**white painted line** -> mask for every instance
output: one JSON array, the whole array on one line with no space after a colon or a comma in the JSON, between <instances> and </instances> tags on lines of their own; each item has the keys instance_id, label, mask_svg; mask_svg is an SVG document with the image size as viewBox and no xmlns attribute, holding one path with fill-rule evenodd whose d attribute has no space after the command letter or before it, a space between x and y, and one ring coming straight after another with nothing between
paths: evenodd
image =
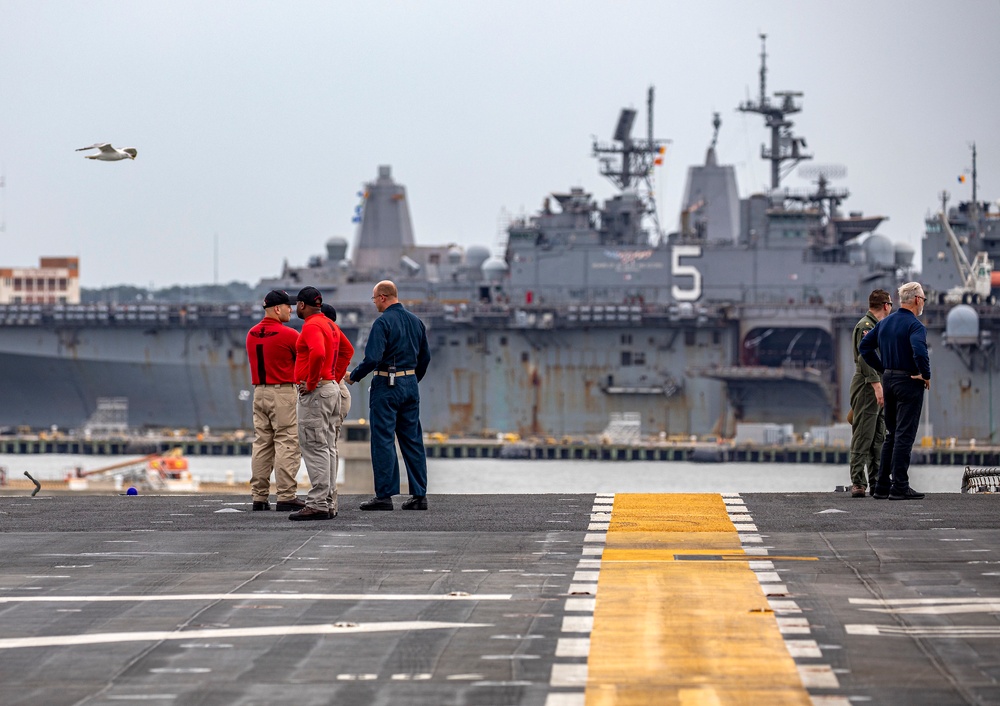
<instances>
[{"instance_id":1,"label":"white painted line","mask_svg":"<svg viewBox=\"0 0 1000 706\"><path fill-rule=\"evenodd\" d=\"M863 624L847 624L845 628L846 634L874 636L896 636L958 638L995 638L1000 637L1000 625L984 626L907 626Z\"/></svg>"},{"instance_id":2,"label":"white painted line","mask_svg":"<svg viewBox=\"0 0 1000 706\"><path fill-rule=\"evenodd\" d=\"M817 644L814 640L796 640L785 640L785 644L788 651L791 656L796 659L805 658L821 658L822 654Z\"/></svg>"},{"instance_id":3,"label":"white painted line","mask_svg":"<svg viewBox=\"0 0 1000 706\"><path fill-rule=\"evenodd\" d=\"M766 584L762 583L761 588L765 595L766 596L788 596L789 592L785 584Z\"/></svg>"},{"instance_id":4,"label":"white painted line","mask_svg":"<svg viewBox=\"0 0 1000 706\"><path fill-rule=\"evenodd\" d=\"M177 694L139 694L135 695L109 695L103 696L104 699L118 701L133 701L156 700L172 700L177 698Z\"/></svg>"},{"instance_id":5,"label":"white painted line","mask_svg":"<svg viewBox=\"0 0 1000 706\"><path fill-rule=\"evenodd\" d=\"M749 567L752 571L756 571L773 570L774 566L773 562L769 560L756 560L748 562Z\"/></svg>"},{"instance_id":6,"label":"white painted line","mask_svg":"<svg viewBox=\"0 0 1000 706\"><path fill-rule=\"evenodd\" d=\"M943 598L892 599L849 598L849 603L857 605L913 605L952 604L993 603L1000 599L995 598L981 597L951 598L941 597Z\"/></svg>"},{"instance_id":7,"label":"white painted line","mask_svg":"<svg viewBox=\"0 0 1000 706\"><path fill-rule=\"evenodd\" d=\"M79 634L0 639L0 649L12 649L30 647L72 646L129 642L154 642L171 640L212 639L231 637L283 637L289 635L350 635L366 633L437 629L452 629L474 627L492 627L485 623L455 623L428 621L400 621L394 622L357 624L341 627L335 624L267 626L258 627L173 631L155 631Z\"/></svg>"},{"instance_id":8,"label":"white painted line","mask_svg":"<svg viewBox=\"0 0 1000 706\"><path fill-rule=\"evenodd\" d=\"M600 559L580 559L577 564L578 568L583 569L588 569L592 568L599 569L602 563Z\"/></svg>"},{"instance_id":9,"label":"white painted line","mask_svg":"<svg viewBox=\"0 0 1000 706\"><path fill-rule=\"evenodd\" d=\"M738 534L741 543L762 543L763 541L762 537L757 534Z\"/></svg>"},{"instance_id":10,"label":"white painted line","mask_svg":"<svg viewBox=\"0 0 1000 706\"><path fill-rule=\"evenodd\" d=\"M154 668L149 670L150 673L163 674L176 674L199 673L209 673L213 670L209 668L201 668L195 667L193 668Z\"/></svg>"},{"instance_id":11,"label":"white painted line","mask_svg":"<svg viewBox=\"0 0 1000 706\"><path fill-rule=\"evenodd\" d=\"M555 654L556 657L586 657L589 655L590 643L590 638L558 638Z\"/></svg>"},{"instance_id":12,"label":"white painted line","mask_svg":"<svg viewBox=\"0 0 1000 706\"><path fill-rule=\"evenodd\" d=\"M598 580L600 572L596 571L582 570L584 571L575 571L572 580L575 582L595 582Z\"/></svg>"},{"instance_id":13,"label":"white painted line","mask_svg":"<svg viewBox=\"0 0 1000 706\"><path fill-rule=\"evenodd\" d=\"M757 526L752 523L740 523L734 522L734 528L739 532L757 532L758 530Z\"/></svg>"},{"instance_id":14,"label":"white painted line","mask_svg":"<svg viewBox=\"0 0 1000 706\"><path fill-rule=\"evenodd\" d=\"M599 547L582 547L582 555L595 555L600 556L603 552L603 548Z\"/></svg>"},{"instance_id":15,"label":"white painted line","mask_svg":"<svg viewBox=\"0 0 1000 706\"><path fill-rule=\"evenodd\" d=\"M755 571L755 575L760 583L779 583L781 580L777 572L773 571ZM764 563L772 563L770 562L761 562ZM757 562L749 562L752 564Z\"/></svg>"},{"instance_id":16,"label":"white painted line","mask_svg":"<svg viewBox=\"0 0 1000 706\"><path fill-rule=\"evenodd\" d=\"M606 534L600 533L587 533L584 538L584 542L606 543Z\"/></svg>"},{"instance_id":17,"label":"white painted line","mask_svg":"<svg viewBox=\"0 0 1000 706\"><path fill-rule=\"evenodd\" d=\"M553 663L550 679L550 686L555 687L578 687L582 688L586 686L587 678L587 664L571 664Z\"/></svg>"},{"instance_id":18,"label":"white painted line","mask_svg":"<svg viewBox=\"0 0 1000 706\"><path fill-rule=\"evenodd\" d=\"M519 660L536 660L541 658L540 655L522 654L501 654L499 655L481 655L480 659L485 660L510 660L514 661Z\"/></svg>"},{"instance_id":19,"label":"white painted line","mask_svg":"<svg viewBox=\"0 0 1000 706\"><path fill-rule=\"evenodd\" d=\"M745 501L741 498L739 494L735 494L731 495L723 495L723 500L725 505L732 505L734 504L743 505Z\"/></svg>"},{"instance_id":20,"label":"white painted line","mask_svg":"<svg viewBox=\"0 0 1000 706\"><path fill-rule=\"evenodd\" d=\"M548 694L544 706L585 706L585 692L573 693L552 693Z\"/></svg>"},{"instance_id":21,"label":"white painted line","mask_svg":"<svg viewBox=\"0 0 1000 706\"><path fill-rule=\"evenodd\" d=\"M971 601L964 604L958 604L950 603L942 605L927 605L923 606L875 608L861 608L866 612L871 612L904 615L943 615L973 613L1000 613L1000 599L995 599L988 603Z\"/></svg>"},{"instance_id":22,"label":"white painted line","mask_svg":"<svg viewBox=\"0 0 1000 706\"><path fill-rule=\"evenodd\" d=\"M592 522L588 524L588 531L607 531L609 528L609 523L605 522Z\"/></svg>"},{"instance_id":23,"label":"white painted line","mask_svg":"<svg viewBox=\"0 0 1000 706\"><path fill-rule=\"evenodd\" d=\"M587 615L565 615L563 619L561 631L568 633L589 633L593 631L594 620L593 616Z\"/></svg>"},{"instance_id":24,"label":"white painted line","mask_svg":"<svg viewBox=\"0 0 1000 706\"><path fill-rule=\"evenodd\" d=\"M850 697L827 695L819 696L815 695L811 695L812 706L853 706Z\"/></svg>"},{"instance_id":25,"label":"white painted line","mask_svg":"<svg viewBox=\"0 0 1000 706\"><path fill-rule=\"evenodd\" d=\"M481 680L484 678L482 674L468 673L458 674L449 675L444 678L447 680L469 680L474 681Z\"/></svg>"},{"instance_id":26,"label":"white painted line","mask_svg":"<svg viewBox=\"0 0 1000 706\"><path fill-rule=\"evenodd\" d=\"M776 613L801 613L802 611L795 601L791 600L772 599L768 599L768 603L773 611Z\"/></svg>"},{"instance_id":27,"label":"white painted line","mask_svg":"<svg viewBox=\"0 0 1000 706\"><path fill-rule=\"evenodd\" d=\"M744 547L743 550L745 555L762 556L768 555L770 547Z\"/></svg>"},{"instance_id":28,"label":"white painted line","mask_svg":"<svg viewBox=\"0 0 1000 706\"><path fill-rule=\"evenodd\" d=\"M796 665L804 687L808 689L835 689L839 688L839 681L829 665Z\"/></svg>"},{"instance_id":29,"label":"white painted line","mask_svg":"<svg viewBox=\"0 0 1000 706\"><path fill-rule=\"evenodd\" d=\"M578 612L593 613L595 609L596 599L594 598L573 597L571 598L567 598L565 604L565 610L568 612Z\"/></svg>"},{"instance_id":30,"label":"white painted line","mask_svg":"<svg viewBox=\"0 0 1000 706\"><path fill-rule=\"evenodd\" d=\"M464 601L487 600L485 601L511 600L512 594L482 594L460 595L436 594L376 594L284 593L262 592L254 593L135 595L54 596L12 597L0 597L0 603L47 602L133 602L174 601L263 600L339 600L358 601L419 600Z\"/></svg>"},{"instance_id":31,"label":"white painted line","mask_svg":"<svg viewBox=\"0 0 1000 706\"><path fill-rule=\"evenodd\" d=\"M597 583L580 583L576 584L571 584L568 593L571 594L588 594L593 596L597 594Z\"/></svg>"},{"instance_id":32,"label":"white painted line","mask_svg":"<svg viewBox=\"0 0 1000 706\"><path fill-rule=\"evenodd\" d=\"M776 617L776 621L778 625L781 634L809 634L811 630L807 618L799 618Z\"/></svg>"},{"instance_id":33,"label":"white painted line","mask_svg":"<svg viewBox=\"0 0 1000 706\"><path fill-rule=\"evenodd\" d=\"M731 521L735 523L740 522L753 522L752 516L748 514L729 513L728 517Z\"/></svg>"},{"instance_id":34,"label":"white painted line","mask_svg":"<svg viewBox=\"0 0 1000 706\"><path fill-rule=\"evenodd\" d=\"M724 498L737 498L741 497L741 493L727 492L724 492L719 494Z\"/></svg>"},{"instance_id":35,"label":"white painted line","mask_svg":"<svg viewBox=\"0 0 1000 706\"><path fill-rule=\"evenodd\" d=\"M611 512L591 512L590 517L591 521L606 522L611 519Z\"/></svg>"}]
</instances>

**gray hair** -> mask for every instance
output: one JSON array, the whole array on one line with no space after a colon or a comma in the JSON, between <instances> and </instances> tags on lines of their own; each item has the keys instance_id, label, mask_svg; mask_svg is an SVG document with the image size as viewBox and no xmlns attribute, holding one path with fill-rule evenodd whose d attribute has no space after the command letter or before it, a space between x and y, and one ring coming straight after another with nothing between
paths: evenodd
<instances>
[{"instance_id":1,"label":"gray hair","mask_svg":"<svg viewBox=\"0 0 1000 706\"><path fill-rule=\"evenodd\" d=\"M900 303L913 303L917 296L923 296L923 290L922 285L918 282L907 282L899 287L898 292Z\"/></svg>"}]
</instances>

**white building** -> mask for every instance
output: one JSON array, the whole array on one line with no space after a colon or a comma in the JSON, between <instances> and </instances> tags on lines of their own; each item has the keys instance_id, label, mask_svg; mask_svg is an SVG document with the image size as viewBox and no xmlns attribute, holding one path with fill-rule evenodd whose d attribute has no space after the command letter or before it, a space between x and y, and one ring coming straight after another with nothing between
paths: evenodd
<instances>
[{"instance_id":1,"label":"white building","mask_svg":"<svg viewBox=\"0 0 1000 706\"><path fill-rule=\"evenodd\" d=\"M80 304L79 267L79 257L42 257L38 268L0 268L0 304Z\"/></svg>"}]
</instances>

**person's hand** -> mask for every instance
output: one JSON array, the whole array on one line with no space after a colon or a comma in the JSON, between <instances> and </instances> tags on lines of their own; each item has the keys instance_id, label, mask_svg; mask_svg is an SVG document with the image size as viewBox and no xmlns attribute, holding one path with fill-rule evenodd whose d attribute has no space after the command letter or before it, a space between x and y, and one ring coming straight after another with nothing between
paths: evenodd
<instances>
[{"instance_id":1,"label":"person's hand","mask_svg":"<svg viewBox=\"0 0 1000 706\"><path fill-rule=\"evenodd\" d=\"M882 386L880 382L875 382L877 383L872 383L873 390L875 394L876 400L879 407L884 407L884 392Z\"/></svg>"},{"instance_id":2,"label":"person's hand","mask_svg":"<svg viewBox=\"0 0 1000 706\"><path fill-rule=\"evenodd\" d=\"M353 384L354 381L352 379L350 373L347 373L344 378L344 381L349 385Z\"/></svg>"},{"instance_id":3,"label":"person's hand","mask_svg":"<svg viewBox=\"0 0 1000 706\"><path fill-rule=\"evenodd\" d=\"M930 390L930 380L925 378L921 375L915 375L910 377L916 380L920 380L923 382L925 390Z\"/></svg>"}]
</instances>

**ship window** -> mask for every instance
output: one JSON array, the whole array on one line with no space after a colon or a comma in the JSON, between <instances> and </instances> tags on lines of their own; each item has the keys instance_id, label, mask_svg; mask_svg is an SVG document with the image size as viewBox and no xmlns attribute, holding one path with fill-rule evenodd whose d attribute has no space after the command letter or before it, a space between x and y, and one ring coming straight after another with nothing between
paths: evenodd
<instances>
[{"instance_id":1,"label":"ship window","mask_svg":"<svg viewBox=\"0 0 1000 706\"><path fill-rule=\"evenodd\" d=\"M33 291L34 289L35 280L32 278L25 278L25 287L26 291Z\"/></svg>"},{"instance_id":2,"label":"ship window","mask_svg":"<svg viewBox=\"0 0 1000 706\"><path fill-rule=\"evenodd\" d=\"M523 351L521 355L521 361L524 362L528 362L529 360L529 352L527 351Z\"/></svg>"},{"instance_id":3,"label":"ship window","mask_svg":"<svg viewBox=\"0 0 1000 706\"><path fill-rule=\"evenodd\" d=\"M451 346L457 346L461 345L459 340L457 339L453 339L449 342Z\"/></svg>"},{"instance_id":4,"label":"ship window","mask_svg":"<svg viewBox=\"0 0 1000 706\"><path fill-rule=\"evenodd\" d=\"M621 343L624 345L628 345L632 344L632 334L621 334Z\"/></svg>"},{"instance_id":5,"label":"ship window","mask_svg":"<svg viewBox=\"0 0 1000 706\"><path fill-rule=\"evenodd\" d=\"M685 331L685 345L690 346L694 346L696 343L696 331L691 329Z\"/></svg>"},{"instance_id":6,"label":"ship window","mask_svg":"<svg viewBox=\"0 0 1000 706\"><path fill-rule=\"evenodd\" d=\"M621 351L621 364L623 367L632 365L632 352L628 351Z\"/></svg>"},{"instance_id":7,"label":"ship window","mask_svg":"<svg viewBox=\"0 0 1000 706\"><path fill-rule=\"evenodd\" d=\"M635 352L633 355L633 364L638 366L645 365L646 361L645 360L645 352Z\"/></svg>"},{"instance_id":8,"label":"ship window","mask_svg":"<svg viewBox=\"0 0 1000 706\"><path fill-rule=\"evenodd\" d=\"M56 282L55 278L49 278L47 282L47 288L50 290L54 290L56 287Z\"/></svg>"},{"instance_id":9,"label":"ship window","mask_svg":"<svg viewBox=\"0 0 1000 706\"><path fill-rule=\"evenodd\" d=\"M14 278L14 289L21 289L23 285L22 284L22 279L20 278Z\"/></svg>"},{"instance_id":10,"label":"ship window","mask_svg":"<svg viewBox=\"0 0 1000 706\"><path fill-rule=\"evenodd\" d=\"M501 336L499 340L499 344L502 346L506 346L507 344L507 337L505 336Z\"/></svg>"},{"instance_id":11,"label":"ship window","mask_svg":"<svg viewBox=\"0 0 1000 706\"><path fill-rule=\"evenodd\" d=\"M717 345L719 344L721 340L721 336L719 331L713 331L712 337L713 343L713 345Z\"/></svg>"},{"instance_id":12,"label":"ship window","mask_svg":"<svg viewBox=\"0 0 1000 706\"><path fill-rule=\"evenodd\" d=\"M59 281L58 286L60 291L65 291L67 288L67 280L64 278L60 278Z\"/></svg>"}]
</instances>

